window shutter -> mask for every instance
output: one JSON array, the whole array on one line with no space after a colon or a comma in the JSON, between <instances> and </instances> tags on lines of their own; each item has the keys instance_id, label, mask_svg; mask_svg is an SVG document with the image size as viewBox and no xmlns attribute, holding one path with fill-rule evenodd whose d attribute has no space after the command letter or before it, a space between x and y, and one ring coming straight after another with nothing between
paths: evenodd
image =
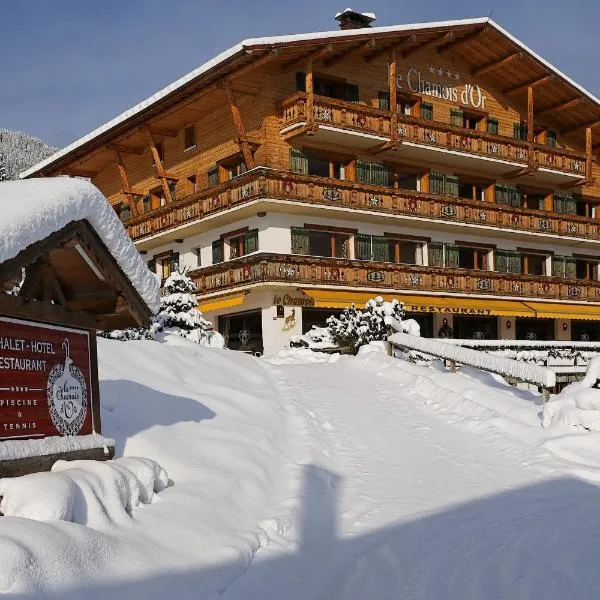
<instances>
[{"instance_id":1,"label":"window shutter","mask_svg":"<svg viewBox=\"0 0 600 600\"><path fill-rule=\"evenodd\" d=\"M516 251L507 251L507 256L508 272L516 274L520 274L522 265L520 252Z\"/></svg>"},{"instance_id":2,"label":"window shutter","mask_svg":"<svg viewBox=\"0 0 600 600\"><path fill-rule=\"evenodd\" d=\"M125 206L119 211L119 216L122 221L125 221L129 219L131 215L131 211L129 206Z\"/></svg>"},{"instance_id":3,"label":"window shutter","mask_svg":"<svg viewBox=\"0 0 600 600\"><path fill-rule=\"evenodd\" d=\"M499 123L497 118L489 117L488 117L486 122L487 126L487 132L491 134L498 135L499 133Z\"/></svg>"},{"instance_id":4,"label":"window shutter","mask_svg":"<svg viewBox=\"0 0 600 600\"><path fill-rule=\"evenodd\" d=\"M576 258L567 256L565 259L565 276L570 279L577 279L576 262Z\"/></svg>"},{"instance_id":5,"label":"window shutter","mask_svg":"<svg viewBox=\"0 0 600 600\"><path fill-rule=\"evenodd\" d=\"M363 234L357 234L356 238L357 242L356 250L357 252L357 259L362 260L371 260L371 236Z\"/></svg>"},{"instance_id":6,"label":"window shutter","mask_svg":"<svg viewBox=\"0 0 600 600\"><path fill-rule=\"evenodd\" d=\"M244 246L245 254L249 254L258 250L258 229L254 229L245 233L244 240Z\"/></svg>"},{"instance_id":7,"label":"window shutter","mask_svg":"<svg viewBox=\"0 0 600 600\"><path fill-rule=\"evenodd\" d=\"M556 255L552 257L552 272L553 276L558 277L565 277L565 256L558 256Z\"/></svg>"},{"instance_id":8,"label":"window shutter","mask_svg":"<svg viewBox=\"0 0 600 600\"><path fill-rule=\"evenodd\" d=\"M554 193L553 198L553 203L554 211L557 212L571 214L577 214L577 201L573 195L566 194Z\"/></svg>"},{"instance_id":9,"label":"window shutter","mask_svg":"<svg viewBox=\"0 0 600 600\"><path fill-rule=\"evenodd\" d=\"M151 199L149 195L145 195L142 200L143 206L143 211L148 213L151 209Z\"/></svg>"},{"instance_id":10,"label":"window shutter","mask_svg":"<svg viewBox=\"0 0 600 600\"><path fill-rule=\"evenodd\" d=\"M459 268L460 264L459 257L459 250L458 246L451 245L449 244L445 244L445 266L448 268Z\"/></svg>"},{"instance_id":11,"label":"window shutter","mask_svg":"<svg viewBox=\"0 0 600 600\"><path fill-rule=\"evenodd\" d=\"M390 262L389 251L389 247L388 240L383 236L372 236L373 260L381 262Z\"/></svg>"},{"instance_id":12,"label":"window shutter","mask_svg":"<svg viewBox=\"0 0 600 600\"><path fill-rule=\"evenodd\" d=\"M445 175L444 190L446 195L452 196L457 198L459 194L458 189L459 184L459 180L458 176L452 175Z\"/></svg>"},{"instance_id":13,"label":"window shutter","mask_svg":"<svg viewBox=\"0 0 600 600\"><path fill-rule=\"evenodd\" d=\"M499 204L504 204L506 203L505 199L506 187L504 184L496 183L495 186L495 202Z\"/></svg>"},{"instance_id":14,"label":"window shutter","mask_svg":"<svg viewBox=\"0 0 600 600\"><path fill-rule=\"evenodd\" d=\"M212 264L217 264L223 262L222 244L220 240L216 240L212 242Z\"/></svg>"},{"instance_id":15,"label":"window shutter","mask_svg":"<svg viewBox=\"0 0 600 600\"><path fill-rule=\"evenodd\" d=\"M548 130L547 133L547 145L551 147L556 147L557 143L557 135L556 131Z\"/></svg>"},{"instance_id":16,"label":"window shutter","mask_svg":"<svg viewBox=\"0 0 600 600\"><path fill-rule=\"evenodd\" d=\"M431 120L433 120L433 106L431 103L425 102L421 102L420 105L420 114L421 118Z\"/></svg>"},{"instance_id":17,"label":"window shutter","mask_svg":"<svg viewBox=\"0 0 600 600\"><path fill-rule=\"evenodd\" d=\"M308 174L308 168L309 152L305 150L300 148L296 148L292 147L290 150L290 164L292 172L297 173L304 174Z\"/></svg>"},{"instance_id":18,"label":"window shutter","mask_svg":"<svg viewBox=\"0 0 600 600\"><path fill-rule=\"evenodd\" d=\"M218 184L218 168L219 167L215 166L208 169L208 184L210 187L214 186Z\"/></svg>"},{"instance_id":19,"label":"window shutter","mask_svg":"<svg viewBox=\"0 0 600 600\"><path fill-rule=\"evenodd\" d=\"M174 202L176 201L176 184L174 181L170 181L168 185L169 190L171 197L171 201Z\"/></svg>"},{"instance_id":20,"label":"window shutter","mask_svg":"<svg viewBox=\"0 0 600 600\"><path fill-rule=\"evenodd\" d=\"M371 165L371 183L374 185L388 186L388 171L385 165L381 163L377 163L373 162Z\"/></svg>"},{"instance_id":21,"label":"window shutter","mask_svg":"<svg viewBox=\"0 0 600 600\"><path fill-rule=\"evenodd\" d=\"M455 126L462 127L464 126L464 113L462 109L450 109L450 123Z\"/></svg>"},{"instance_id":22,"label":"window shutter","mask_svg":"<svg viewBox=\"0 0 600 600\"><path fill-rule=\"evenodd\" d=\"M509 191L509 205L516 207L521 207L522 204L521 193L517 185L508 185Z\"/></svg>"},{"instance_id":23,"label":"window shutter","mask_svg":"<svg viewBox=\"0 0 600 600\"><path fill-rule=\"evenodd\" d=\"M429 172L429 189L430 193L437 194L444 194L444 174L434 171Z\"/></svg>"},{"instance_id":24,"label":"window shutter","mask_svg":"<svg viewBox=\"0 0 600 600\"><path fill-rule=\"evenodd\" d=\"M299 227L291 227L291 246L293 254L305 255L309 255L309 233L307 229Z\"/></svg>"},{"instance_id":25,"label":"window shutter","mask_svg":"<svg viewBox=\"0 0 600 600\"><path fill-rule=\"evenodd\" d=\"M495 271L502 273L508 272L508 256L505 250L495 250Z\"/></svg>"},{"instance_id":26,"label":"window shutter","mask_svg":"<svg viewBox=\"0 0 600 600\"><path fill-rule=\"evenodd\" d=\"M519 123L514 123L513 128L513 135L514 139L521 140L527 140L527 125L522 122L517 122Z\"/></svg>"},{"instance_id":27,"label":"window shutter","mask_svg":"<svg viewBox=\"0 0 600 600\"><path fill-rule=\"evenodd\" d=\"M354 84L346 83L345 88L345 100L349 102L355 103L359 103L359 90L358 86Z\"/></svg>"},{"instance_id":28,"label":"window shutter","mask_svg":"<svg viewBox=\"0 0 600 600\"><path fill-rule=\"evenodd\" d=\"M302 92L306 92L306 76L304 72L297 72L296 75L296 91Z\"/></svg>"},{"instance_id":29,"label":"window shutter","mask_svg":"<svg viewBox=\"0 0 600 600\"><path fill-rule=\"evenodd\" d=\"M428 260L429 266L436 266L443 267L443 244L439 242L430 242L428 245Z\"/></svg>"},{"instance_id":30,"label":"window shutter","mask_svg":"<svg viewBox=\"0 0 600 600\"><path fill-rule=\"evenodd\" d=\"M379 108L383 110L390 110L390 96L388 91L380 91L378 92L379 104Z\"/></svg>"}]
</instances>

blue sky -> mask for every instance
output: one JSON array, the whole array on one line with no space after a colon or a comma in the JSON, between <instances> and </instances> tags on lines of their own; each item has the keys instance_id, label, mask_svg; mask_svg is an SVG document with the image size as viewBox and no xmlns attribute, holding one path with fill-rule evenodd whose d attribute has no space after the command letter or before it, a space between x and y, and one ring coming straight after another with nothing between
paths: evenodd
<instances>
[{"instance_id":1,"label":"blue sky","mask_svg":"<svg viewBox=\"0 0 600 600\"><path fill-rule=\"evenodd\" d=\"M54 145L63 146L93 129L242 39L250 37L335 29L334 14L345 7L350 0L223 0L219 2L201 0L0 0L0 83L0 128L18 129L40 137ZM600 95L600 45L598 41L599 0L422 0L418 2L403 0L362 0L359 5L353 0L352 9L377 13L376 25L383 25L486 16L493 10L492 18L595 95Z\"/></svg>"}]
</instances>

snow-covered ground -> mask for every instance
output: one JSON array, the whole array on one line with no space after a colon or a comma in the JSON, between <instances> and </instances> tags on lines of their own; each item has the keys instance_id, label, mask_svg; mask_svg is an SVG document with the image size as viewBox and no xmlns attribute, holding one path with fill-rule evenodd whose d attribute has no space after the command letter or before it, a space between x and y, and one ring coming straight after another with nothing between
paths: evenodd
<instances>
[{"instance_id":1,"label":"snow-covered ground","mask_svg":"<svg viewBox=\"0 0 600 600\"><path fill-rule=\"evenodd\" d=\"M152 458L168 473L169 485L126 509L104 508L113 492L104 468L91 473L85 465L71 478L81 491L75 520L42 521L13 516L0 517L0 593L28 598L95 599L199 598L304 600L386 598L469 600L487 598L542 598L554 600L596 597L600 581L594 553L600 536L600 441L600 435L561 424L543 429L537 395L509 387L494 376L470 369L454 375L371 352L354 357L327 356L296 349L266 361L223 350L201 348L181 338L172 338L168 344L99 340L103 433L116 440L118 456ZM9 488L2 506L18 506ZM139 469L139 462L130 460L117 469ZM62 469L49 478L70 473Z\"/></svg>"}]
</instances>

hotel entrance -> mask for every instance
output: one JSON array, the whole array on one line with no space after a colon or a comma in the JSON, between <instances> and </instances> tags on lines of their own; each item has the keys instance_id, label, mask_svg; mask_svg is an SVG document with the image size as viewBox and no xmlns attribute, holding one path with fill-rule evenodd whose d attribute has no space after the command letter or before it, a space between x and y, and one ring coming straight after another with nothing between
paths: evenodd
<instances>
[{"instance_id":1,"label":"hotel entrance","mask_svg":"<svg viewBox=\"0 0 600 600\"><path fill-rule=\"evenodd\" d=\"M261 310L222 316L218 317L218 328L225 340L226 348L256 355L262 355L264 350L262 328L262 321Z\"/></svg>"},{"instance_id":2,"label":"hotel entrance","mask_svg":"<svg viewBox=\"0 0 600 600\"><path fill-rule=\"evenodd\" d=\"M522 317L518 317L515 319L516 327L516 339L519 340L544 341L549 341L554 339L554 319L545 319Z\"/></svg>"}]
</instances>

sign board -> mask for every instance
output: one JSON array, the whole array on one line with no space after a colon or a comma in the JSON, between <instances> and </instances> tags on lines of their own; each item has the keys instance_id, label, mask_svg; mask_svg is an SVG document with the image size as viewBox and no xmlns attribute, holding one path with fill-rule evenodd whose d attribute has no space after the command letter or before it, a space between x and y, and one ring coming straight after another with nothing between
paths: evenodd
<instances>
[{"instance_id":1,"label":"sign board","mask_svg":"<svg viewBox=\"0 0 600 600\"><path fill-rule=\"evenodd\" d=\"M16 319L0 317L0 440L20 438L37 438L49 436L64 436L85 435L93 432L94 417L92 408L96 399L92 397L93 391L90 335L88 331L37 323Z\"/></svg>"}]
</instances>

